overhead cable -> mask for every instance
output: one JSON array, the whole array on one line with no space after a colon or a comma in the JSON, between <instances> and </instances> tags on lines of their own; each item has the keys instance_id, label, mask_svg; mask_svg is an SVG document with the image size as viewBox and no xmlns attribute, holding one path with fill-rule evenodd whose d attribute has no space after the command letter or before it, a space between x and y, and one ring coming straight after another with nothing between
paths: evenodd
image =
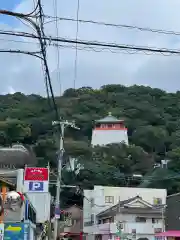
<instances>
[{"instance_id":1,"label":"overhead cable","mask_svg":"<svg viewBox=\"0 0 180 240\"><path fill-rule=\"evenodd\" d=\"M76 86L77 74L77 68L78 52L78 46L77 42L79 29L79 20L78 22L79 18L80 2L80 0L77 0L77 4L76 19L76 40L75 49L75 53L74 68L74 82L73 86L75 90Z\"/></svg>"},{"instance_id":2,"label":"overhead cable","mask_svg":"<svg viewBox=\"0 0 180 240\"><path fill-rule=\"evenodd\" d=\"M105 42L91 41L83 40L77 39L79 40L74 39L62 38L57 38L50 36L46 36L41 38L52 42L56 42L76 44L88 46L102 47L116 49L128 50L145 51L149 52L167 54L165 53L174 54L180 54L180 50L176 49L150 47L144 46L140 46L124 44L113 43ZM0 34L4 35L19 36L27 38L35 39L39 39L39 37L33 34L25 33L21 32L5 31L0 30Z\"/></svg>"},{"instance_id":3,"label":"overhead cable","mask_svg":"<svg viewBox=\"0 0 180 240\"><path fill-rule=\"evenodd\" d=\"M180 35L180 32L171 30L155 29L147 27L142 27L134 25L119 24L109 23L101 21L86 20L80 19L77 20L77 19L72 18L58 17L58 20L63 21L69 21L76 22L78 21L79 23L92 24L104 26L110 27L121 28L132 29L137 30L150 32L162 34L173 35ZM50 19L54 19L53 16L51 16L45 15L45 17ZM56 20L53 20L45 22L45 24L50 23L55 21Z\"/></svg>"},{"instance_id":4,"label":"overhead cable","mask_svg":"<svg viewBox=\"0 0 180 240\"><path fill-rule=\"evenodd\" d=\"M60 72L60 48L59 50L58 46L56 46L57 60L57 80L60 87L60 97L62 94L62 86ZM57 0L53 0L53 4L55 19L56 36L57 37L59 37L59 30L57 17L57 13L58 5Z\"/></svg>"}]
</instances>

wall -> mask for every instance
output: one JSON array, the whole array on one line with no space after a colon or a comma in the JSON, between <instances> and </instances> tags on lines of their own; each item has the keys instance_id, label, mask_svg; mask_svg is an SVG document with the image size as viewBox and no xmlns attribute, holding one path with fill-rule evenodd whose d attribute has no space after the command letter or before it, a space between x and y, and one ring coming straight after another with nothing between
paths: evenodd
<instances>
[{"instance_id":1,"label":"wall","mask_svg":"<svg viewBox=\"0 0 180 240\"><path fill-rule=\"evenodd\" d=\"M83 205L83 222L87 222L91 220L92 208L90 201L91 198L94 197L94 193L93 190L84 190L84 193L83 193L85 197L84 196Z\"/></svg>"},{"instance_id":2,"label":"wall","mask_svg":"<svg viewBox=\"0 0 180 240\"><path fill-rule=\"evenodd\" d=\"M42 223L48 220L49 220L50 216L50 206L51 198L50 193L27 193L28 198L32 204L36 211L36 217L37 223Z\"/></svg>"},{"instance_id":3,"label":"wall","mask_svg":"<svg viewBox=\"0 0 180 240\"><path fill-rule=\"evenodd\" d=\"M92 135L92 139L91 143L93 146L98 145L105 145L113 143L117 143L124 142L127 144L128 144L128 141L127 130L93 130Z\"/></svg>"},{"instance_id":4,"label":"wall","mask_svg":"<svg viewBox=\"0 0 180 240\"><path fill-rule=\"evenodd\" d=\"M164 228L163 223L162 216L160 212L158 218L156 213L156 215L150 214L152 215L140 214L117 214L114 219L115 222L121 221L126 222L122 225L124 226L124 230L122 230L126 233L132 233L132 229L136 229L136 233L139 234L145 234L149 235L150 234L154 234L154 232L155 228L159 228L163 229ZM137 216L140 217L142 216L146 218L146 222L145 223L141 222L136 222L136 218ZM152 218L158 219L156 223L152 223ZM115 228L114 231L117 231Z\"/></svg>"},{"instance_id":5,"label":"wall","mask_svg":"<svg viewBox=\"0 0 180 240\"><path fill-rule=\"evenodd\" d=\"M167 201L166 216L166 230L180 230L180 193L176 194L174 194L170 196L167 197Z\"/></svg>"},{"instance_id":6,"label":"wall","mask_svg":"<svg viewBox=\"0 0 180 240\"><path fill-rule=\"evenodd\" d=\"M140 222L140 223L135 221L135 218L140 215L132 214L119 214L115 216L114 221L113 223L97 224L90 226L84 227L84 232L90 234L109 234L107 233L115 234L118 232L117 227L117 222L123 222L123 229L122 231L131 235L132 233L132 229L136 229L136 233L141 235L143 234L150 235L154 235L155 229L158 228L163 228L163 221L161 218L160 213L159 215L158 222L156 223L152 223L152 218L157 218L157 215L154 216L153 214L151 215L148 214L146 217L146 222L144 223ZM142 215L145 216L145 214Z\"/></svg>"}]
</instances>

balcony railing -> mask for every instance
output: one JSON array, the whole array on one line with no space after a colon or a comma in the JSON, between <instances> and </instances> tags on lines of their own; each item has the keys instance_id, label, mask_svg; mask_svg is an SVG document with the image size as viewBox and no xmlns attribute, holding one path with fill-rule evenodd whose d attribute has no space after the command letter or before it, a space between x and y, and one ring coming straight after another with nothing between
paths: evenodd
<instances>
[{"instance_id":1,"label":"balcony railing","mask_svg":"<svg viewBox=\"0 0 180 240\"><path fill-rule=\"evenodd\" d=\"M123 224L123 227L122 232L126 233L127 234L132 234L133 231L136 230L136 234L151 234L151 235L155 233L155 229L163 228L162 227L162 223L158 223L154 224L150 223L135 223L127 222ZM83 231L86 233L93 234L114 234L118 232L117 226L116 223L104 223L106 224L102 224L89 226L84 227Z\"/></svg>"},{"instance_id":2,"label":"balcony railing","mask_svg":"<svg viewBox=\"0 0 180 240\"><path fill-rule=\"evenodd\" d=\"M110 223L104 223L106 224L101 224L95 225L84 227L83 232L90 234L109 234L110 232Z\"/></svg>"}]
</instances>

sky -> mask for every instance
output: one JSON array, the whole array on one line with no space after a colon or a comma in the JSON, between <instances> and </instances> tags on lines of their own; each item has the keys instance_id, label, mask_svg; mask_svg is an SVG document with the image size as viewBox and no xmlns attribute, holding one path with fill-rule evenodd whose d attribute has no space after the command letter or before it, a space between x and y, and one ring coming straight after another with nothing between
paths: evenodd
<instances>
[{"instance_id":1,"label":"sky","mask_svg":"<svg viewBox=\"0 0 180 240\"><path fill-rule=\"evenodd\" d=\"M121 84L129 86L135 84L161 88L171 93L180 89L180 56L173 56L138 54L129 54L126 52L119 52L113 53L108 50L101 52L78 50L77 59L77 69L76 88L84 86L89 86L96 88L106 84ZM133 25L155 29L172 30L176 32L180 32L180 17L179 13L180 5L180 0L133 0L80 0L79 19L99 21L118 24ZM41 61L31 56L16 54L0 53L0 94L12 93L17 91L27 94L35 93L45 95L45 88ZM103 26L99 26L94 24L85 24L79 23L78 39L97 41L110 42L121 44L176 49L180 49L180 35L167 35L150 32L121 28ZM53 46L48 46L48 51L47 55L51 76L53 88L56 95L68 88L73 87L74 77L75 55L75 50L71 48L59 48L60 69L58 68L57 61L57 48ZM33 40L16 37L0 35L0 49L19 49L29 51L33 51L38 49L38 45ZM0 8L26 13L30 12L33 8L35 0L1 0ZM76 18L77 6L77 0L57 0L57 11L58 17ZM33 32L32 28L25 25L16 19L6 16L0 16L0 29ZM58 21L58 36L66 38L76 38L76 23L65 21ZM54 0L42 0L45 14L49 16L55 16L54 5ZM45 34L53 36L57 36L55 21L45 25ZM44 19L48 22L50 19Z\"/></svg>"}]
</instances>

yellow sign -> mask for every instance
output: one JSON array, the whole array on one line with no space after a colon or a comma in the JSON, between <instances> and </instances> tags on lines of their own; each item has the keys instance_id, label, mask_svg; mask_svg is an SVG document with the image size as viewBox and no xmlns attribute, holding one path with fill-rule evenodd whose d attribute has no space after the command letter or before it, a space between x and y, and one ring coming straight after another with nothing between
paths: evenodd
<instances>
[{"instance_id":1,"label":"yellow sign","mask_svg":"<svg viewBox=\"0 0 180 240\"><path fill-rule=\"evenodd\" d=\"M4 230L9 231L15 232L19 232L23 229L22 228L17 226L12 226L10 225Z\"/></svg>"}]
</instances>

